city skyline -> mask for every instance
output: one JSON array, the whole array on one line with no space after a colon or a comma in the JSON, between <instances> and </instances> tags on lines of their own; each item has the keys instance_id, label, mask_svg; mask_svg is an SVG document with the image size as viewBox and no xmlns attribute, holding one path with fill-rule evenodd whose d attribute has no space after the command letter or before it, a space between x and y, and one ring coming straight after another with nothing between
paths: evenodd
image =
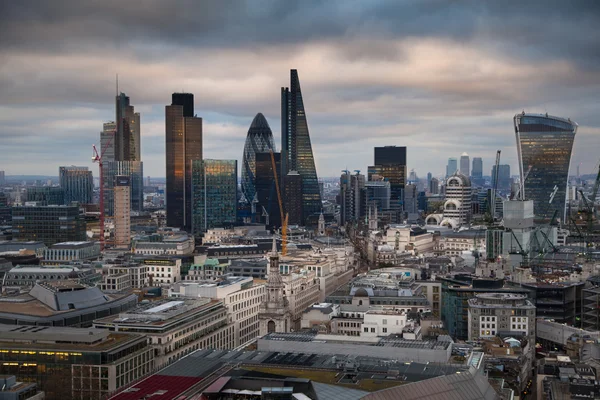
<instances>
[{"instance_id":1,"label":"city skyline","mask_svg":"<svg viewBox=\"0 0 600 400\"><path fill-rule=\"evenodd\" d=\"M240 160L247 128L256 112L263 112L273 128L275 142L281 141L279 88L287 85L289 68L298 68L301 76L318 176L335 178L343 167L367 170L373 147L387 145L408 146L408 167L423 177L429 172L442 177L447 159L464 153L484 158L483 173L489 173L496 149L502 150L502 161L517 171L518 164L511 118L517 112L557 114L578 121L580 130L574 146L572 171L581 162L581 173L593 173L598 158L584 149L600 146L600 123L595 116L600 75L593 49L593 35L599 19L593 2L575 8L561 2L519 4L520 17L509 15L510 5L478 4L475 8L432 1L406 8L378 2L351 10L341 2L296 5L288 8L277 2L266 4L258 12L242 2L205 7L202 13L191 5L188 17L161 18L168 10L159 4L142 10L130 5L119 10L109 3L93 6L83 14L80 4L65 2L48 5L42 2L26 10L19 4L3 4L3 37L0 50L5 60L0 87L0 113L3 123L3 167L7 174L39 174L62 165L88 166L97 178L97 168L88 161L102 123L114 120L115 74L119 73L119 89L135 99L136 112L141 114L142 154L146 176L164 176L164 105L175 90L196 93L196 113L205 120L205 157ZM523 27L521 19L531 11L545 16ZM124 35L119 23L127 21L131 35ZM197 29L204 17L213 22ZM102 29L88 29L100 20ZM45 29L43 37L34 33Z\"/></svg>"}]
</instances>

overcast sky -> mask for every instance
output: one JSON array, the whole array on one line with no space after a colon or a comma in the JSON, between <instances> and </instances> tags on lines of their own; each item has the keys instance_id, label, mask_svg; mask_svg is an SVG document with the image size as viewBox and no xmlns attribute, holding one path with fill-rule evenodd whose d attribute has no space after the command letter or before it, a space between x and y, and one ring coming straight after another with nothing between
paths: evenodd
<instances>
[{"instance_id":1,"label":"overcast sky","mask_svg":"<svg viewBox=\"0 0 600 400\"><path fill-rule=\"evenodd\" d=\"M289 69L298 69L319 177L338 176L341 169L364 170L373 162L373 147L385 145L407 146L409 168L414 168L419 176L443 174L448 157L459 157L463 152L484 158L484 174L489 174L496 150L502 149L502 163L510 163L513 175L518 172L512 116L519 111L536 112L571 118L579 124L571 171L580 163L582 173L593 172L600 154L600 1L585 1L462 1L242 0L38 1L1 1L0 7L0 169L12 174L58 175L59 165L87 165L98 171L90 162L92 144L98 143L103 121L114 120L115 74L119 74L120 90L126 93L141 116L142 148L145 175L165 177L164 105L169 104L172 91L194 92L196 113L204 119L204 158L241 159L246 133L256 112L264 113L280 148L280 87L289 85Z\"/></svg>"}]
</instances>

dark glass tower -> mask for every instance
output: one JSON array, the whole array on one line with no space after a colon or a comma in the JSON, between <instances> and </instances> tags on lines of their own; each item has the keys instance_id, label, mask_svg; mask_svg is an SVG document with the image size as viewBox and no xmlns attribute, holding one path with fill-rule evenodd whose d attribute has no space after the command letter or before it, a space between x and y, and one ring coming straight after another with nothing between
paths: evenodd
<instances>
[{"instance_id":1,"label":"dark glass tower","mask_svg":"<svg viewBox=\"0 0 600 400\"><path fill-rule=\"evenodd\" d=\"M87 167L63 166L59 168L59 175L60 185L64 190L64 203L68 205L74 202L85 204L91 204L93 199L93 180L92 171L89 171Z\"/></svg>"},{"instance_id":2,"label":"dark glass tower","mask_svg":"<svg viewBox=\"0 0 600 400\"><path fill-rule=\"evenodd\" d=\"M302 223L312 215L320 213L322 208L319 186L306 116L297 70L291 69L291 83L289 88L282 88L281 103L282 142L281 157L282 178L287 176L289 172L295 171L300 175L302 183Z\"/></svg>"},{"instance_id":3,"label":"dark glass tower","mask_svg":"<svg viewBox=\"0 0 600 400\"><path fill-rule=\"evenodd\" d=\"M374 166L368 166L368 180L373 180L373 175L378 175L386 180L390 182L390 189L391 193L390 200L390 209L401 212L403 203L405 184L406 186L407 168L406 163L407 157L406 147L402 146L386 146L384 147L374 147Z\"/></svg>"},{"instance_id":4,"label":"dark glass tower","mask_svg":"<svg viewBox=\"0 0 600 400\"><path fill-rule=\"evenodd\" d=\"M530 165L532 168L521 190L521 194L526 198L534 201L534 213L536 218L543 219L551 219L555 211L559 211L557 216L565 221L568 176L574 140L578 125L569 119L565 119L544 114L528 114L524 113L515 115L514 120L521 182Z\"/></svg>"},{"instance_id":5,"label":"dark glass tower","mask_svg":"<svg viewBox=\"0 0 600 400\"><path fill-rule=\"evenodd\" d=\"M274 227L276 228L281 226L281 217L272 163L270 152L255 153L256 170L255 185L257 204L256 211L261 217L261 223L265 223L269 228ZM275 161L275 167L278 175L281 168L280 158L280 153L273 153ZM262 216L266 212L268 215L269 222L267 225L266 216Z\"/></svg>"},{"instance_id":6,"label":"dark glass tower","mask_svg":"<svg viewBox=\"0 0 600 400\"><path fill-rule=\"evenodd\" d=\"M193 94L187 93L174 93L172 97L172 105L166 107L166 174L167 226L181 228L190 231L192 226L192 160L202 160L202 119L194 116L193 101Z\"/></svg>"},{"instance_id":7,"label":"dark glass tower","mask_svg":"<svg viewBox=\"0 0 600 400\"><path fill-rule=\"evenodd\" d=\"M255 198L256 190L256 153L267 153L271 150L275 151L275 149L272 132L267 121L262 113L258 113L253 120L247 134L244 150L243 158L242 177L242 192L248 203L251 204ZM268 160L270 163L270 155Z\"/></svg>"}]
</instances>

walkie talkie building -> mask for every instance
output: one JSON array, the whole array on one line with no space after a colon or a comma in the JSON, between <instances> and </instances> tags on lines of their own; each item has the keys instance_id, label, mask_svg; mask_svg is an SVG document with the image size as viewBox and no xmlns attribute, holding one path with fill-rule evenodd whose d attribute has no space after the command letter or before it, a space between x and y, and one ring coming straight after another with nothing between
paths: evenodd
<instances>
[{"instance_id":1,"label":"walkie talkie building","mask_svg":"<svg viewBox=\"0 0 600 400\"><path fill-rule=\"evenodd\" d=\"M520 171L521 191L523 197L534 201L534 212L536 219L551 219L556 211L557 217L565 221L567 188L571 157L574 140L578 125L573 121L544 114L528 114L524 112L514 116L514 122ZM525 181L524 178L531 165L531 170Z\"/></svg>"}]
</instances>

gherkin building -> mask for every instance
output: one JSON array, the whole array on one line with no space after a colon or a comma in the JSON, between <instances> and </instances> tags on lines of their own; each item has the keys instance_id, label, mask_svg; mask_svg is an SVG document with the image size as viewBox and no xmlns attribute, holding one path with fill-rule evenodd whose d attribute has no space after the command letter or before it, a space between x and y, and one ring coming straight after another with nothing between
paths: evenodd
<instances>
[{"instance_id":1,"label":"gherkin building","mask_svg":"<svg viewBox=\"0 0 600 400\"><path fill-rule=\"evenodd\" d=\"M275 151L274 142L272 132L266 119L262 113L258 113L254 118L248 131L244 148L242 172L242 192L247 202L251 204L255 196L256 190L255 186L256 182L255 176L256 170L256 153L268 152L271 150Z\"/></svg>"}]
</instances>

